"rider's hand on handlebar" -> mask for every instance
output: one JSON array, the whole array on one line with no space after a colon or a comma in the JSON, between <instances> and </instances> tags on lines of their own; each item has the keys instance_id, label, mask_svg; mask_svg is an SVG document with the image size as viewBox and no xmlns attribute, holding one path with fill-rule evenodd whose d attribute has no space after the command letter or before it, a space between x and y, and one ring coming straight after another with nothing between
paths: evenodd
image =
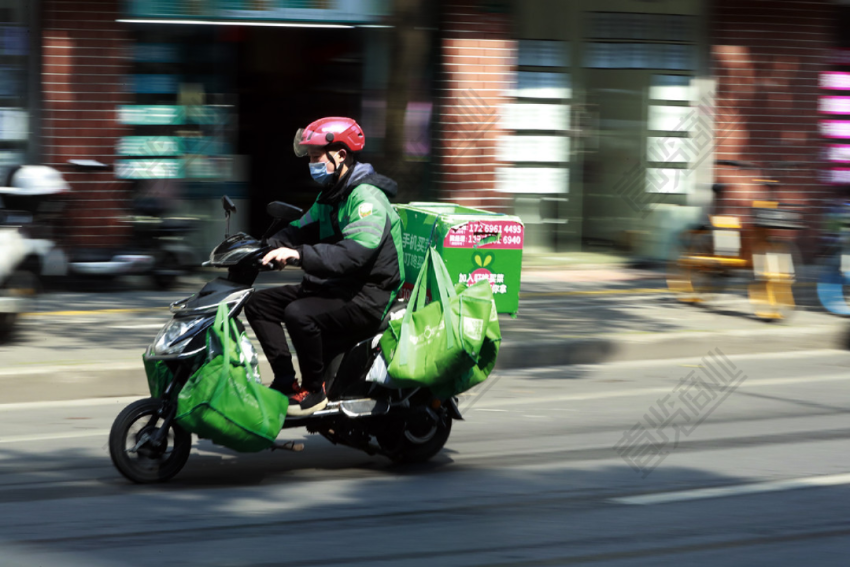
<instances>
[{"instance_id":1,"label":"rider's hand on handlebar","mask_svg":"<svg viewBox=\"0 0 850 567\"><path fill-rule=\"evenodd\" d=\"M300 254L296 250L284 247L282 247L270 251L265 255L261 261L262 265L267 266L274 263L278 265L281 269L288 264L297 264L300 260Z\"/></svg>"}]
</instances>

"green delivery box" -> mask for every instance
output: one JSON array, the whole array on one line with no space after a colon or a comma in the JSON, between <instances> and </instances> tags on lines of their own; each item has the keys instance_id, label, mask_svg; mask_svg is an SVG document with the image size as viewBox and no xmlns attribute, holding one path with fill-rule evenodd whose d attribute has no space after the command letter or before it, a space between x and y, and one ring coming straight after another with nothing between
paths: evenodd
<instances>
[{"instance_id":1,"label":"green delivery box","mask_svg":"<svg viewBox=\"0 0 850 567\"><path fill-rule=\"evenodd\" d=\"M446 203L413 202L405 205L395 205L403 226L403 242L405 282L401 296L405 299L409 297L423 262L429 243L433 243L445 263L454 282L471 284L485 279L490 281L498 312L515 316L518 310L524 226L518 217Z\"/></svg>"}]
</instances>

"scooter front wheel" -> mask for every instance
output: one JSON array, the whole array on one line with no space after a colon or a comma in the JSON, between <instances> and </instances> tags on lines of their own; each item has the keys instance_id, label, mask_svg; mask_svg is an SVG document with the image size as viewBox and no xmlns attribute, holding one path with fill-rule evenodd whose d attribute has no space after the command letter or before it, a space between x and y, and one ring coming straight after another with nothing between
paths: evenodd
<instances>
[{"instance_id":1,"label":"scooter front wheel","mask_svg":"<svg viewBox=\"0 0 850 567\"><path fill-rule=\"evenodd\" d=\"M133 482L143 484L148 483L163 482L173 477L181 471L188 459L191 448L191 434L172 421L166 433L158 444L153 441L154 436L165 423L159 413L163 405L161 400L149 398L134 402L123 410L114 421L109 438L109 448L112 462L121 474Z\"/></svg>"}]
</instances>

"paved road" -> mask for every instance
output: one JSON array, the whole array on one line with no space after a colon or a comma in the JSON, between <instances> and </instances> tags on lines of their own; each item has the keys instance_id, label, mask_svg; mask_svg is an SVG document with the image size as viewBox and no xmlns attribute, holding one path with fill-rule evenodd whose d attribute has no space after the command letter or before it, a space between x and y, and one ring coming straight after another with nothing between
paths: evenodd
<instances>
[{"instance_id":1,"label":"paved road","mask_svg":"<svg viewBox=\"0 0 850 567\"><path fill-rule=\"evenodd\" d=\"M61 403L0 404L0 563L5 567L40 565L70 567L147 566L152 564L222 566L380 565L515 566L574 565L622 566L666 564L744 566L846 565L850 542L847 502L850 495L850 421L850 354L820 351L782 355L695 359L501 372L461 401L468 421L457 424L445 451L427 465L405 469L310 436L304 453L240 455L204 443L196 444L186 469L168 485L141 488L127 483L112 469L106 450L106 431L126 400L104 399ZM694 377L719 376L713 389L697 389ZM646 419L668 419L653 429Z\"/></svg>"}]
</instances>

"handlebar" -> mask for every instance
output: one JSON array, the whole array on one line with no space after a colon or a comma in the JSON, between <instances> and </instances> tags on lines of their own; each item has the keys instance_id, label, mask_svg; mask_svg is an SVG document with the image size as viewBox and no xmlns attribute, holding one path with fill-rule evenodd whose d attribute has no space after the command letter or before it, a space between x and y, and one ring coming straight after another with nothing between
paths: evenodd
<instances>
[{"instance_id":1,"label":"handlebar","mask_svg":"<svg viewBox=\"0 0 850 567\"><path fill-rule=\"evenodd\" d=\"M253 265L261 271L273 271L280 270L288 266L297 267L301 267L301 259L292 259L282 266L279 261L272 261L267 265L262 264L262 258L274 248L269 246L258 252Z\"/></svg>"},{"instance_id":2,"label":"handlebar","mask_svg":"<svg viewBox=\"0 0 850 567\"><path fill-rule=\"evenodd\" d=\"M282 265L277 261L272 261L266 265L261 264L260 260L256 261L259 268L264 271L272 271L281 270L287 266L296 267L300 267L301 263L300 259L292 259L286 263Z\"/></svg>"}]
</instances>

